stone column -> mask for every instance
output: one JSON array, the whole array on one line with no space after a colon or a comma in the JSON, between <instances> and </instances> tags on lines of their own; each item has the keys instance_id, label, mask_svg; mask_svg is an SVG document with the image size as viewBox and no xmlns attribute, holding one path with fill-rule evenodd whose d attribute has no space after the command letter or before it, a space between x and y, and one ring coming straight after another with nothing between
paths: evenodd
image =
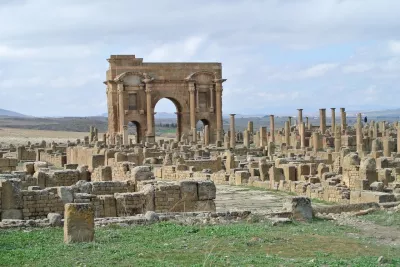
<instances>
[{"instance_id":1,"label":"stone column","mask_svg":"<svg viewBox=\"0 0 400 267\"><path fill-rule=\"evenodd\" d=\"M340 152L341 148L341 129L339 125L336 125L335 130L335 138L334 140L335 152Z\"/></svg>"},{"instance_id":2,"label":"stone column","mask_svg":"<svg viewBox=\"0 0 400 267\"><path fill-rule=\"evenodd\" d=\"M226 80L222 79L218 79L220 80L215 80L216 101L216 119L217 141L222 141L222 132L223 128L222 117L222 91L223 93L222 83Z\"/></svg>"},{"instance_id":3,"label":"stone column","mask_svg":"<svg viewBox=\"0 0 400 267\"><path fill-rule=\"evenodd\" d=\"M303 109L298 109L298 124L301 125L303 121Z\"/></svg>"},{"instance_id":4,"label":"stone column","mask_svg":"<svg viewBox=\"0 0 400 267\"><path fill-rule=\"evenodd\" d=\"M397 126L397 153L400 153L400 126Z\"/></svg>"},{"instance_id":5,"label":"stone column","mask_svg":"<svg viewBox=\"0 0 400 267\"><path fill-rule=\"evenodd\" d=\"M154 142L154 135L155 137L153 126L154 125L153 118L152 98L152 86L150 83L146 83L146 91L145 89L146 97L146 105L147 131L146 136L147 134L147 142Z\"/></svg>"},{"instance_id":6,"label":"stone column","mask_svg":"<svg viewBox=\"0 0 400 267\"><path fill-rule=\"evenodd\" d=\"M300 131L301 145L301 149L305 149L305 124L303 121L300 125Z\"/></svg>"},{"instance_id":7,"label":"stone column","mask_svg":"<svg viewBox=\"0 0 400 267\"><path fill-rule=\"evenodd\" d=\"M361 121L357 121L356 128L356 140L357 152L361 153L363 150L363 143L362 126Z\"/></svg>"},{"instance_id":8,"label":"stone column","mask_svg":"<svg viewBox=\"0 0 400 267\"><path fill-rule=\"evenodd\" d=\"M312 137L313 135L313 148L314 152L315 152L319 151L320 147L319 149L319 136L320 136L319 132L313 132Z\"/></svg>"},{"instance_id":9,"label":"stone column","mask_svg":"<svg viewBox=\"0 0 400 267\"><path fill-rule=\"evenodd\" d=\"M122 135L123 132L123 127L125 124L125 114L124 95L124 87L123 83L118 83L117 85L118 93L119 111L119 130Z\"/></svg>"},{"instance_id":10,"label":"stone column","mask_svg":"<svg viewBox=\"0 0 400 267\"><path fill-rule=\"evenodd\" d=\"M204 127L204 145L207 146L209 145L210 136L209 127L210 126L206 125Z\"/></svg>"},{"instance_id":11,"label":"stone column","mask_svg":"<svg viewBox=\"0 0 400 267\"><path fill-rule=\"evenodd\" d=\"M212 83L209 88L210 94L210 112L214 112L214 86Z\"/></svg>"},{"instance_id":12,"label":"stone column","mask_svg":"<svg viewBox=\"0 0 400 267\"><path fill-rule=\"evenodd\" d=\"M286 121L285 124L285 142L287 146L290 146L290 121Z\"/></svg>"},{"instance_id":13,"label":"stone column","mask_svg":"<svg viewBox=\"0 0 400 267\"><path fill-rule=\"evenodd\" d=\"M362 123L363 125L362 120L362 115L363 114L359 113L357 115L357 124L360 124L362 128Z\"/></svg>"},{"instance_id":14,"label":"stone column","mask_svg":"<svg viewBox=\"0 0 400 267\"><path fill-rule=\"evenodd\" d=\"M194 82L190 82L189 85L189 92L190 96L189 100L190 110L190 121L191 129L196 128L196 112L195 95L195 86Z\"/></svg>"},{"instance_id":15,"label":"stone column","mask_svg":"<svg viewBox=\"0 0 400 267\"><path fill-rule=\"evenodd\" d=\"M271 140L269 141L274 142L275 142L275 134L274 136L275 131L274 116L275 115L270 115L270 124Z\"/></svg>"},{"instance_id":16,"label":"stone column","mask_svg":"<svg viewBox=\"0 0 400 267\"><path fill-rule=\"evenodd\" d=\"M123 128L123 145L127 145L129 144L128 129L128 125L124 125Z\"/></svg>"},{"instance_id":17,"label":"stone column","mask_svg":"<svg viewBox=\"0 0 400 267\"><path fill-rule=\"evenodd\" d=\"M268 141L268 139L266 127L260 127L259 136L259 146L263 148L264 147L267 145Z\"/></svg>"},{"instance_id":18,"label":"stone column","mask_svg":"<svg viewBox=\"0 0 400 267\"><path fill-rule=\"evenodd\" d=\"M340 108L341 116L341 129L344 130L347 128L346 117L346 115L345 108Z\"/></svg>"},{"instance_id":19,"label":"stone column","mask_svg":"<svg viewBox=\"0 0 400 267\"><path fill-rule=\"evenodd\" d=\"M250 134L253 134L254 132L253 125L253 121L249 121L248 124L248 125L247 129Z\"/></svg>"},{"instance_id":20,"label":"stone column","mask_svg":"<svg viewBox=\"0 0 400 267\"><path fill-rule=\"evenodd\" d=\"M244 130L243 135L243 141L244 147L249 148L250 146L250 139L249 135L250 135L248 130Z\"/></svg>"},{"instance_id":21,"label":"stone column","mask_svg":"<svg viewBox=\"0 0 400 267\"><path fill-rule=\"evenodd\" d=\"M195 143L197 143L197 129L196 128L192 128L191 130L192 134L192 141Z\"/></svg>"},{"instance_id":22,"label":"stone column","mask_svg":"<svg viewBox=\"0 0 400 267\"><path fill-rule=\"evenodd\" d=\"M224 145L225 149L230 149L230 139L228 134L225 134L224 137Z\"/></svg>"},{"instance_id":23,"label":"stone column","mask_svg":"<svg viewBox=\"0 0 400 267\"><path fill-rule=\"evenodd\" d=\"M235 127L235 115L237 114L230 114L230 144L231 148L235 148L236 144L236 140Z\"/></svg>"},{"instance_id":24,"label":"stone column","mask_svg":"<svg viewBox=\"0 0 400 267\"><path fill-rule=\"evenodd\" d=\"M292 117L290 116L288 117L289 125L289 130L291 128L292 124Z\"/></svg>"},{"instance_id":25,"label":"stone column","mask_svg":"<svg viewBox=\"0 0 400 267\"><path fill-rule=\"evenodd\" d=\"M326 130L326 109L320 109L320 131L322 135L324 135Z\"/></svg>"},{"instance_id":26,"label":"stone column","mask_svg":"<svg viewBox=\"0 0 400 267\"><path fill-rule=\"evenodd\" d=\"M336 130L336 121L335 112L335 108L331 108L331 130L332 134L334 134Z\"/></svg>"}]
</instances>

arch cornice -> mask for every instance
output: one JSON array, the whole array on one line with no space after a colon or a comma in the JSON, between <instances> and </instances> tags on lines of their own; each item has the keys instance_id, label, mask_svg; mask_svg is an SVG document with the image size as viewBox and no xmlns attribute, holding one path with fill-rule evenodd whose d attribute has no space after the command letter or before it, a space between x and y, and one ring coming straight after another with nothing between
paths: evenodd
<instances>
[{"instance_id":1,"label":"arch cornice","mask_svg":"<svg viewBox=\"0 0 400 267\"><path fill-rule=\"evenodd\" d=\"M123 79L128 76L137 76L141 78L142 80L147 79L151 79L151 78L148 74L134 71L127 71L129 72L124 72L120 74L115 78L114 77L114 82L121 83L119 82L123 82Z\"/></svg>"},{"instance_id":2,"label":"arch cornice","mask_svg":"<svg viewBox=\"0 0 400 267\"><path fill-rule=\"evenodd\" d=\"M211 76L213 80L216 79L217 79L217 74L215 72L211 72L206 70L202 70L195 72L191 74L184 79L187 81L191 81L196 79L194 78L198 75L203 74Z\"/></svg>"}]
</instances>

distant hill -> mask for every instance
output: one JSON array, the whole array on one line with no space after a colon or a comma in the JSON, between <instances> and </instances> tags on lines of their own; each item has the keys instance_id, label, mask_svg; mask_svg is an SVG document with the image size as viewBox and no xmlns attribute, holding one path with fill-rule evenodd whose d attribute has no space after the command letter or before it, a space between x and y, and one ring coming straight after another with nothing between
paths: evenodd
<instances>
[{"instance_id":1,"label":"distant hill","mask_svg":"<svg viewBox=\"0 0 400 267\"><path fill-rule=\"evenodd\" d=\"M13 117L25 117L23 118L31 117L23 114L8 110L2 109L0 109L0 116Z\"/></svg>"}]
</instances>

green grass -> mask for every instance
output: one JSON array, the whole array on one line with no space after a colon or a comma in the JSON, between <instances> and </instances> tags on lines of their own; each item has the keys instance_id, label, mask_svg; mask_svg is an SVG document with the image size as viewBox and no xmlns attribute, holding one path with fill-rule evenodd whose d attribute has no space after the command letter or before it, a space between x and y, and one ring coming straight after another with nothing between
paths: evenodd
<instances>
[{"instance_id":1,"label":"green grass","mask_svg":"<svg viewBox=\"0 0 400 267\"><path fill-rule=\"evenodd\" d=\"M379 225L385 226L389 226L400 229L400 212L396 212L390 213L386 211L376 211L374 212L366 215L362 217L363 219L371 221Z\"/></svg>"},{"instance_id":2,"label":"green grass","mask_svg":"<svg viewBox=\"0 0 400 267\"><path fill-rule=\"evenodd\" d=\"M0 230L0 266L319 266L323 265L336 266L375 266L379 256L384 256L389 262L389 266L400 266L400 247L394 248L382 245L378 246L369 243L365 240L352 238L348 233L357 232L353 228L338 226L330 221L315 221L310 224L296 224L278 226L262 223L245 223L215 226L182 226L170 223L161 223L148 226L137 226L125 227L111 226L96 229L95 237L96 241L92 243L67 245L63 243L63 229L44 229L28 231L18 230Z\"/></svg>"}]
</instances>

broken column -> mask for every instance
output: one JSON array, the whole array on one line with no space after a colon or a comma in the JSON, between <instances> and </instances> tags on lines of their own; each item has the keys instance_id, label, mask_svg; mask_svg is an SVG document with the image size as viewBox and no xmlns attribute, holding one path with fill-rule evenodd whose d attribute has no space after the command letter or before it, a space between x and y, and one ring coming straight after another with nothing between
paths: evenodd
<instances>
[{"instance_id":1,"label":"broken column","mask_svg":"<svg viewBox=\"0 0 400 267\"><path fill-rule=\"evenodd\" d=\"M319 140L320 136L319 132L313 132L312 136L313 138L313 148L314 152L316 152L320 150L319 144L320 144Z\"/></svg>"},{"instance_id":2,"label":"broken column","mask_svg":"<svg viewBox=\"0 0 400 267\"><path fill-rule=\"evenodd\" d=\"M285 123L285 142L287 146L290 146L290 123L291 122L287 121Z\"/></svg>"},{"instance_id":3,"label":"broken column","mask_svg":"<svg viewBox=\"0 0 400 267\"><path fill-rule=\"evenodd\" d=\"M335 136L334 144L335 148L335 152L340 152L341 146L341 130L339 125L337 125L335 129L335 133L334 138Z\"/></svg>"},{"instance_id":4,"label":"broken column","mask_svg":"<svg viewBox=\"0 0 400 267\"><path fill-rule=\"evenodd\" d=\"M92 242L94 239L94 210L92 204L86 203L69 203L65 205L64 222L64 243L83 242Z\"/></svg>"},{"instance_id":5,"label":"broken column","mask_svg":"<svg viewBox=\"0 0 400 267\"><path fill-rule=\"evenodd\" d=\"M230 149L230 143L229 136L230 135L226 134L224 136L224 145L225 149Z\"/></svg>"},{"instance_id":6,"label":"broken column","mask_svg":"<svg viewBox=\"0 0 400 267\"><path fill-rule=\"evenodd\" d=\"M305 124L303 121L300 125L300 131L301 145L301 149L305 149Z\"/></svg>"},{"instance_id":7,"label":"broken column","mask_svg":"<svg viewBox=\"0 0 400 267\"><path fill-rule=\"evenodd\" d=\"M303 121L303 114L302 116L303 109L298 109L298 125L301 125Z\"/></svg>"},{"instance_id":8,"label":"broken column","mask_svg":"<svg viewBox=\"0 0 400 267\"><path fill-rule=\"evenodd\" d=\"M345 130L347 126L346 119L346 115L345 108L340 108L341 116L341 129L344 130Z\"/></svg>"},{"instance_id":9,"label":"broken column","mask_svg":"<svg viewBox=\"0 0 400 267\"><path fill-rule=\"evenodd\" d=\"M335 108L331 108L331 132L334 133L335 133L336 129L336 121L335 112Z\"/></svg>"},{"instance_id":10,"label":"broken column","mask_svg":"<svg viewBox=\"0 0 400 267\"><path fill-rule=\"evenodd\" d=\"M210 133L209 130L209 126L207 125L205 125L204 130L204 145L207 146L209 145L209 137Z\"/></svg>"},{"instance_id":11,"label":"broken column","mask_svg":"<svg viewBox=\"0 0 400 267\"><path fill-rule=\"evenodd\" d=\"M243 141L244 147L249 148L250 146L250 139L249 135L250 135L248 130L244 130L243 135Z\"/></svg>"},{"instance_id":12,"label":"broken column","mask_svg":"<svg viewBox=\"0 0 400 267\"><path fill-rule=\"evenodd\" d=\"M320 109L320 131L322 135L324 135L326 130L326 109Z\"/></svg>"},{"instance_id":13,"label":"broken column","mask_svg":"<svg viewBox=\"0 0 400 267\"><path fill-rule=\"evenodd\" d=\"M359 113L356 126L356 140L357 152L361 153L363 150L363 140L362 131L361 116L360 118L361 113Z\"/></svg>"},{"instance_id":14,"label":"broken column","mask_svg":"<svg viewBox=\"0 0 400 267\"><path fill-rule=\"evenodd\" d=\"M270 142L275 142L275 134L274 136L275 131L274 116L275 115L270 115L270 133L271 135Z\"/></svg>"},{"instance_id":15,"label":"broken column","mask_svg":"<svg viewBox=\"0 0 400 267\"><path fill-rule=\"evenodd\" d=\"M235 126L235 115L237 114L230 114L230 144L231 148L235 148L236 144Z\"/></svg>"},{"instance_id":16,"label":"broken column","mask_svg":"<svg viewBox=\"0 0 400 267\"><path fill-rule=\"evenodd\" d=\"M248 124L247 131L250 133L248 134L253 134L254 132L253 121L249 121Z\"/></svg>"},{"instance_id":17,"label":"broken column","mask_svg":"<svg viewBox=\"0 0 400 267\"><path fill-rule=\"evenodd\" d=\"M265 147L267 143L268 140L266 127L261 127L260 130L260 147Z\"/></svg>"}]
</instances>

